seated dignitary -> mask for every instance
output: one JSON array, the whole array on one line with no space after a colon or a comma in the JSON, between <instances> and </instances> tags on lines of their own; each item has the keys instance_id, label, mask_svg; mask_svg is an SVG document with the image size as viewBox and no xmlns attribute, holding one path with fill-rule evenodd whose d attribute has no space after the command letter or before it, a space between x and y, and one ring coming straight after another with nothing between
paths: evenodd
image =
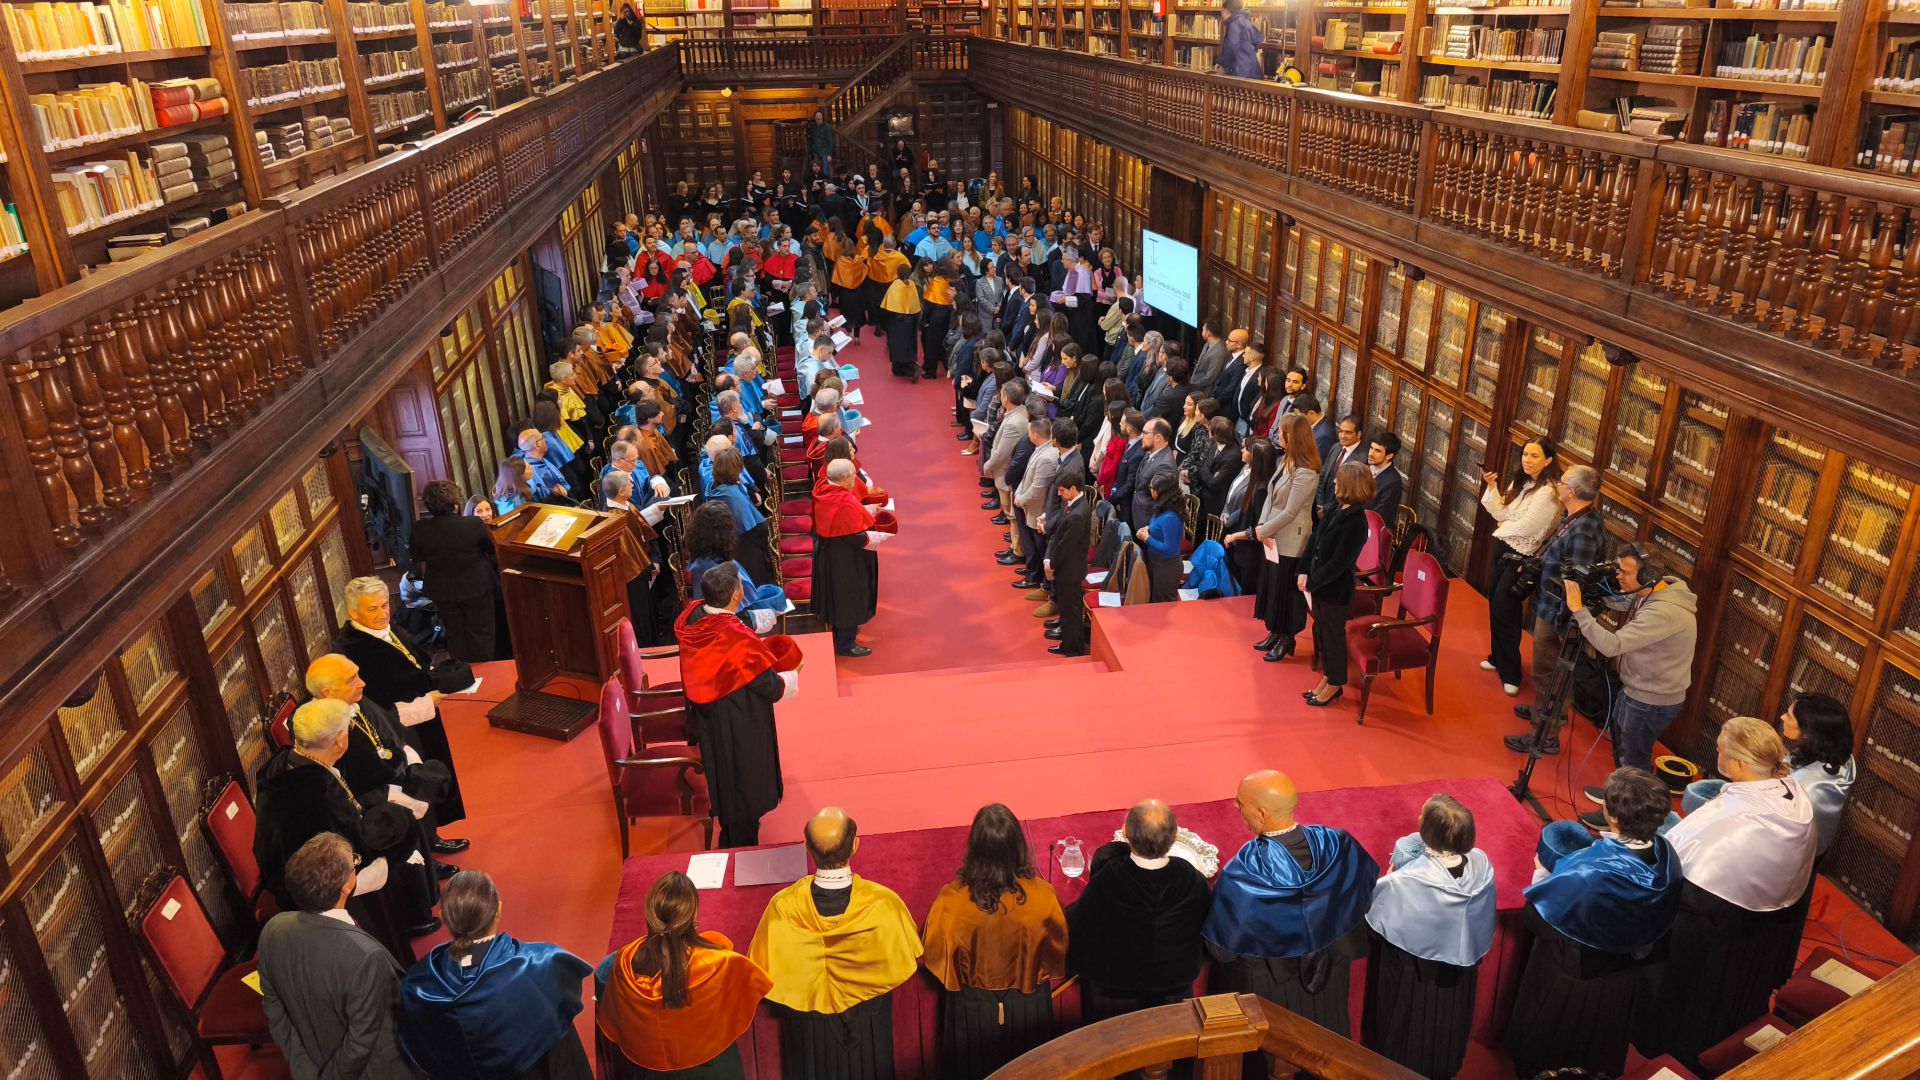
<instances>
[{"instance_id":1,"label":"seated dignitary","mask_svg":"<svg viewBox=\"0 0 1920 1080\"><path fill-rule=\"evenodd\" d=\"M598 1029L619 1053L606 1080L640 1080L668 1076L723 1080L739 1080L746 1075L737 1042L751 1027L759 1004L773 983L765 971L733 948L733 943L719 932L697 930L698 894L689 877L671 870L655 881L645 898L647 934L610 954L595 971Z\"/></svg>"},{"instance_id":2,"label":"seated dignitary","mask_svg":"<svg viewBox=\"0 0 1920 1080\"><path fill-rule=\"evenodd\" d=\"M492 879L483 872L470 870L457 873L445 886L441 911L452 940L435 947L406 973L401 986L401 1042L407 1056L433 1080L593 1080L592 1066L572 1020L582 1009L581 984L592 968L583 960L554 945L520 941L501 929L501 903Z\"/></svg>"},{"instance_id":3,"label":"seated dignitary","mask_svg":"<svg viewBox=\"0 0 1920 1080\"><path fill-rule=\"evenodd\" d=\"M389 710L366 698L358 666L341 654L331 652L313 660L305 674L305 687L315 698L339 701L349 706L348 748L334 767L363 808L388 801L407 811L414 818L418 850L428 850L427 822L431 809L430 801L408 792L431 795L445 792L445 775L438 765L424 765L418 751L405 743L397 717ZM450 877L456 868L435 861L437 877Z\"/></svg>"},{"instance_id":4,"label":"seated dignitary","mask_svg":"<svg viewBox=\"0 0 1920 1080\"><path fill-rule=\"evenodd\" d=\"M339 835L321 831L307 840L285 860L282 886L291 904L263 927L258 944L259 991L269 1030L294 1080L353 1077L357 1080L413 1080L419 1075L407 1062L398 1044L396 1019L401 967L385 947L357 925L350 902L373 867L356 868L353 844Z\"/></svg>"},{"instance_id":5,"label":"seated dignitary","mask_svg":"<svg viewBox=\"0 0 1920 1080\"><path fill-rule=\"evenodd\" d=\"M1522 1077L1556 1066L1579 1066L1617 1076L1624 1064L1635 1011L1645 1005L1639 988L1647 956L1672 926L1681 896L1680 868L1670 845L1656 833L1669 812L1670 794L1662 782L1642 770L1621 767L1610 775L1603 790L1608 831L1596 839L1578 822L1556 821L1542 831L1534 883L1526 892L1527 904L1523 917L1533 939L1504 1044Z\"/></svg>"},{"instance_id":6,"label":"seated dignitary","mask_svg":"<svg viewBox=\"0 0 1920 1080\"><path fill-rule=\"evenodd\" d=\"M1022 825L1008 808L996 802L976 812L958 875L938 892L926 919L924 965L945 990L940 1019L941 1076L950 1080L978 1080L1055 1035L1051 983L1066 976L1067 922L1052 886L1038 877Z\"/></svg>"},{"instance_id":7,"label":"seated dignitary","mask_svg":"<svg viewBox=\"0 0 1920 1080\"><path fill-rule=\"evenodd\" d=\"M1349 1037L1350 962L1365 953L1364 920L1378 875L1378 865L1348 833L1335 827L1300 824L1293 818L1299 795L1290 779L1277 771L1265 770L1247 776L1238 787L1236 805L1253 836L1221 870L1203 936L1220 969L1221 991L1254 993L1344 1037Z\"/></svg>"},{"instance_id":8,"label":"seated dignitary","mask_svg":"<svg viewBox=\"0 0 1920 1080\"><path fill-rule=\"evenodd\" d=\"M425 645L391 624L391 604L386 583L371 576L351 579L345 586L348 622L335 637L334 650L356 663L366 684L365 697L396 713L406 738L426 761L438 762L448 773L448 791L435 804L434 829L460 821L466 816L447 734L437 707L446 690L461 690L464 686L436 686L434 666ZM433 854L453 854L467 849L469 841L437 838L432 841ZM451 676L470 676L471 670L456 664L440 677L443 683Z\"/></svg>"},{"instance_id":9,"label":"seated dignitary","mask_svg":"<svg viewBox=\"0 0 1920 1080\"><path fill-rule=\"evenodd\" d=\"M1770 724L1754 717L1737 717L1727 720L1717 736L1718 771L1730 781L1715 799L1690 814L1666 833L1684 881L1667 960L1651 973L1656 996L1635 1030L1635 1044L1644 1054L1668 1053L1693 1069L1700 1053L1767 1012L1777 979L1790 972L1803 927L1817 842L1814 802L1792 776L1786 746Z\"/></svg>"},{"instance_id":10,"label":"seated dignitary","mask_svg":"<svg viewBox=\"0 0 1920 1080\"><path fill-rule=\"evenodd\" d=\"M352 844L360 865L351 916L407 964L414 960L409 940L439 929L431 911L438 892L425 855L417 848L412 815L391 802L364 809L335 766L348 750L352 729L348 704L325 699L303 703L292 717L291 745L274 752L261 767L256 777L257 811L254 850L263 881L284 910L298 907L284 875L289 858L311 838L323 832L337 833Z\"/></svg>"},{"instance_id":11,"label":"seated dignitary","mask_svg":"<svg viewBox=\"0 0 1920 1080\"><path fill-rule=\"evenodd\" d=\"M1089 1022L1137 1010L1173 1003L1190 997L1203 960L1201 932L1213 896L1203 875L1191 862L1170 854L1178 831L1174 813L1161 801L1149 798L1129 809L1124 826L1125 840L1103 845L1092 857L1083 896L1067 911L1069 929L1068 970L1081 977L1083 1012Z\"/></svg>"},{"instance_id":12,"label":"seated dignitary","mask_svg":"<svg viewBox=\"0 0 1920 1080\"><path fill-rule=\"evenodd\" d=\"M850 862L858 847L857 825L842 809L828 806L816 814L805 827L805 842L817 872L782 890L770 900L752 940L749 957L773 977L772 999L782 1020L780 1064L782 1076L795 1080L885 1080L894 1076L890 992L913 976L922 947L912 916L894 891L853 874Z\"/></svg>"},{"instance_id":13,"label":"seated dignitary","mask_svg":"<svg viewBox=\"0 0 1920 1080\"><path fill-rule=\"evenodd\" d=\"M731 563L716 565L703 574L700 585L704 599L690 603L675 624L684 689L693 733L700 745L707 770L709 795L715 816L721 821L720 847L753 846L759 842L759 818L779 805L783 790L773 704L797 691L801 653L796 641L785 635L758 636L736 615L745 594L737 573Z\"/></svg>"},{"instance_id":14,"label":"seated dignitary","mask_svg":"<svg viewBox=\"0 0 1920 1080\"><path fill-rule=\"evenodd\" d=\"M1476 847L1473 812L1449 795L1436 793L1423 807L1418 831L1395 843L1387 873L1377 881L1367 921L1376 938L1368 967L1363 1027L1364 1044L1424 1076L1445 1080L1460 1071L1473 1019L1480 962L1493 943L1496 918L1495 877L1490 859Z\"/></svg>"}]
</instances>

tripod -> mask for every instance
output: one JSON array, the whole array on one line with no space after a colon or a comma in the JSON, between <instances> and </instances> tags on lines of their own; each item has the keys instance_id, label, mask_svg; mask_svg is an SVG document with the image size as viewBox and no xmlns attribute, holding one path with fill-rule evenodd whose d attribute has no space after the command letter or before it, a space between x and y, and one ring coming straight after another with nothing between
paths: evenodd
<instances>
[{"instance_id":1,"label":"tripod","mask_svg":"<svg viewBox=\"0 0 1920 1080\"><path fill-rule=\"evenodd\" d=\"M1541 755L1539 748L1541 741L1550 733L1547 729L1549 718L1562 714L1572 691L1574 662L1585 640L1575 627L1570 626L1552 670L1555 679L1547 693L1536 700L1532 710L1533 723L1527 760L1509 790L1516 800L1527 803L1544 822L1552 819L1536 797L1530 793L1531 780Z\"/></svg>"}]
</instances>

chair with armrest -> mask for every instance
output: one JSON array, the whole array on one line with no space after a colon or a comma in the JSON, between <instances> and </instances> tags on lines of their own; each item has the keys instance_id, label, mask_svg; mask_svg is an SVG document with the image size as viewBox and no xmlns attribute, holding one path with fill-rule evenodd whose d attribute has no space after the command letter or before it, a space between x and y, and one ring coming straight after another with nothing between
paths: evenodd
<instances>
[{"instance_id":1,"label":"chair with armrest","mask_svg":"<svg viewBox=\"0 0 1920 1080\"><path fill-rule=\"evenodd\" d=\"M1348 652L1362 679L1357 722L1363 723L1373 680L1381 674L1426 668L1426 706L1429 716L1433 713L1435 682L1449 583L1444 570L1430 552L1417 551L1408 553L1402 580L1396 587L1400 593L1399 618L1387 619L1375 614L1350 618L1346 626Z\"/></svg>"},{"instance_id":2,"label":"chair with armrest","mask_svg":"<svg viewBox=\"0 0 1920 1080\"><path fill-rule=\"evenodd\" d=\"M252 803L239 783L229 778L217 778L208 784L212 796L205 804L201 817L202 825L216 852L258 923L263 924L280 910L274 896L265 890L263 876L253 852L256 819Z\"/></svg>"},{"instance_id":3,"label":"chair with armrest","mask_svg":"<svg viewBox=\"0 0 1920 1080\"><path fill-rule=\"evenodd\" d=\"M245 1045L258 1048L272 1043L261 995L243 981L257 969L257 961L229 964L222 944L198 898L181 875L172 872L140 916L137 926L154 962L187 1013L196 1036L208 1045ZM216 1078L221 1075L216 1054L202 1056Z\"/></svg>"},{"instance_id":4,"label":"chair with armrest","mask_svg":"<svg viewBox=\"0 0 1920 1080\"><path fill-rule=\"evenodd\" d=\"M677 680L656 682L645 673L644 660L678 658L679 646L639 647L630 620L622 618L616 627L618 662L622 683L625 688L632 741L642 747L658 743L690 743L683 684Z\"/></svg>"},{"instance_id":5,"label":"chair with armrest","mask_svg":"<svg viewBox=\"0 0 1920 1080\"><path fill-rule=\"evenodd\" d=\"M663 743L635 747L627 714L627 693L618 676L608 679L602 689L597 725L615 805L623 860L630 855L630 825L641 817L681 817L697 819L703 830L703 850L712 848L713 823L703 763L697 748L685 743Z\"/></svg>"}]
</instances>

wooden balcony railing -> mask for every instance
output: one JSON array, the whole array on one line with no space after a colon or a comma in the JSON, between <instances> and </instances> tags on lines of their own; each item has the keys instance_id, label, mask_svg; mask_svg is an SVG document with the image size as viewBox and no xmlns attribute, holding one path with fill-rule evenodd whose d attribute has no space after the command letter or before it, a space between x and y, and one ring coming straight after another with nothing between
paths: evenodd
<instances>
[{"instance_id":1,"label":"wooden balcony railing","mask_svg":"<svg viewBox=\"0 0 1920 1080\"><path fill-rule=\"evenodd\" d=\"M841 141L856 147L864 145L859 129L907 83L914 71L916 55L912 36L900 36L822 102L820 108L827 122L834 127ZM855 167L865 168L866 161L859 161Z\"/></svg>"},{"instance_id":2,"label":"wooden balcony railing","mask_svg":"<svg viewBox=\"0 0 1920 1080\"><path fill-rule=\"evenodd\" d=\"M804 37L743 36L735 38L685 39L676 43L685 84L695 88L716 88L724 86L749 86L762 83L787 84L822 83L837 84L850 78L902 39L898 34L877 34L856 36Z\"/></svg>"},{"instance_id":3,"label":"wooden balcony railing","mask_svg":"<svg viewBox=\"0 0 1920 1080\"><path fill-rule=\"evenodd\" d=\"M503 219L552 194L543 188L573 171L585 176L584 155L636 134L682 87L676 52L664 49L605 69L215 227L136 262L118 265L17 307L0 318L0 365L8 386L0 402L0 494L10 511L0 523L0 641L17 673L104 598L158 560L174 538L153 506L164 492L177 496L224 446L242 437L254 448L284 432L289 397L320 405L312 380L346 379L329 361L350 347L366 353L377 320L405 304L420 312L457 300L426 286ZM185 522L199 505L171 503Z\"/></svg>"},{"instance_id":4,"label":"wooden balcony railing","mask_svg":"<svg viewBox=\"0 0 1920 1080\"><path fill-rule=\"evenodd\" d=\"M1783 164L1761 156L1210 75L1053 49L974 39L968 48L968 76L984 92L1157 161L1178 161L1246 189L1272 191L1276 208L1306 205L1383 238L1382 250L1430 253L1472 275L1498 275L1520 296L1552 280L1554 303L1581 305L1578 315L1626 335L1654 333L1746 362L1762 357L1775 372L1820 370L1822 392L1899 417L1920 416L1920 383L1872 378L1872 369L1913 374L1920 293L1920 187L1856 171Z\"/></svg>"}]
</instances>

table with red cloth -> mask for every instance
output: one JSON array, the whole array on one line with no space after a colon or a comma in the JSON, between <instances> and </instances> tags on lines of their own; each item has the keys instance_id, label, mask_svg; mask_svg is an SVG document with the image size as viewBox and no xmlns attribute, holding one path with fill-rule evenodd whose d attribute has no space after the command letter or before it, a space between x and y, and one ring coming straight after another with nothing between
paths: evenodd
<instances>
[{"instance_id":1,"label":"table with red cloth","mask_svg":"<svg viewBox=\"0 0 1920 1080\"><path fill-rule=\"evenodd\" d=\"M1482 965L1474 1028L1476 1039L1490 1042L1498 1035L1518 980L1524 940L1518 917L1532 873L1540 825L1496 780L1481 778L1301 793L1298 814L1300 821L1341 827L1353 834L1384 869L1394 841L1417 829L1420 810L1429 795L1444 791L1463 801L1476 815L1477 844L1494 862L1500 920L1494 945ZM968 828L957 827L864 835L853 864L856 873L895 890L922 924L938 890L952 879L964 853ZM937 1077L939 986L923 969L893 993L894 1054L899 1080ZM1070 880L1059 870L1057 839L1078 838L1087 859L1123 825L1124 807L1025 822L1037 865L1058 891L1062 904L1072 904L1084 889L1084 878ZM769 898L787 883L742 887L731 885L735 860L729 859L726 886L700 893L699 928L723 933L745 952ZM609 952L645 934L645 893L659 874L688 868L688 853L630 858L625 865L609 943ZM1231 799L1174 806L1178 823L1219 848L1222 865L1247 840L1248 832ZM780 1076L778 1023L764 1002L758 1020L738 1043L749 1080L775 1080ZM1070 984L1054 998L1063 1033L1078 1025L1080 1015L1077 986ZM1350 1006L1357 1037L1365 982L1363 961L1356 965ZM1209 973L1204 970L1195 993L1204 991Z\"/></svg>"}]
</instances>

